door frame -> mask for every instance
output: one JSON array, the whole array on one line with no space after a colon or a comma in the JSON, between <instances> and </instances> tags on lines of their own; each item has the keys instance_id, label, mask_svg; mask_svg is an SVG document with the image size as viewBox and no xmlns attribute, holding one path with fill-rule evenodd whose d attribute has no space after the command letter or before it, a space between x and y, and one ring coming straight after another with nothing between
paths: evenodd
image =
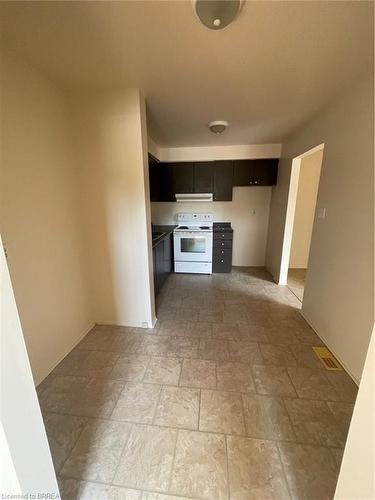
<instances>
[{"instance_id":1,"label":"door frame","mask_svg":"<svg viewBox=\"0 0 375 500\"><path fill-rule=\"evenodd\" d=\"M316 146L296 157L292 161L289 188L287 207L285 221L283 241L279 277L278 285L287 285L288 272L289 266L291 248L296 206L299 181L300 171L302 159L312 154L324 149L324 143L319 144L321 145Z\"/></svg>"}]
</instances>

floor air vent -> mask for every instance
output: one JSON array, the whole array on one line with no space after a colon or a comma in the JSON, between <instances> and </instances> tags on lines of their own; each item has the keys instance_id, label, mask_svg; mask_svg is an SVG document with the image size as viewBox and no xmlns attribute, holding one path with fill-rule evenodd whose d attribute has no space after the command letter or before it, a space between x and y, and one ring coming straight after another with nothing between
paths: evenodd
<instances>
[{"instance_id":1,"label":"floor air vent","mask_svg":"<svg viewBox=\"0 0 375 500\"><path fill-rule=\"evenodd\" d=\"M315 353L318 357L326 369L332 371L342 371L343 369L336 359L334 357L330 351L325 347L312 347Z\"/></svg>"}]
</instances>

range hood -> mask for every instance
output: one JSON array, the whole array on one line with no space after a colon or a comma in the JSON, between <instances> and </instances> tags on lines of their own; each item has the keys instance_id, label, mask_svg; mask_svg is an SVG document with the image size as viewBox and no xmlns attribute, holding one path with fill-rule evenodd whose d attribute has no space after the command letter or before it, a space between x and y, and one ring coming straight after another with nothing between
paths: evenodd
<instances>
[{"instance_id":1,"label":"range hood","mask_svg":"<svg viewBox=\"0 0 375 500\"><path fill-rule=\"evenodd\" d=\"M213 194L211 193L177 193L175 194L176 202L212 202L213 200Z\"/></svg>"}]
</instances>

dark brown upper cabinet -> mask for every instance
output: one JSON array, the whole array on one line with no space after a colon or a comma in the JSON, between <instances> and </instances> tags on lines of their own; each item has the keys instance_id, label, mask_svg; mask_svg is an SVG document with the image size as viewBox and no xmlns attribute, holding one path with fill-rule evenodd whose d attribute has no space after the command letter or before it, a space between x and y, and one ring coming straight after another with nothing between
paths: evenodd
<instances>
[{"instance_id":1,"label":"dark brown upper cabinet","mask_svg":"<svg viewBox=\"0 0 375 500\"><path fill-rule=\"evenodd\" d=\"M151 202L159 201L161 196L160 189L158 163L153 157L149 155L149 176L150 192L150 196Z\"/></svg>"},{"instance_id":2,"label":"dark brown upper cabinet","mask_svg":"<svg viewBox=\"0 0 375 500\"><path fill-rule=\"evenodd\" d=\"M180 163L173 163L169 164L173 171L173 185L174 193L194 193L194 163L182 162Z\"/></svg>"},{"instance_id":3,"label":"dark brown upper cabinet","mask_svg":"<svg viewBox=\"0 0 375 500\"><path fill-rule=\"evenodd\" d=\"M173 165L168 163L158 163L156 166L158 187L157 190L159 194L159 198L158 201L175 201L174 181L173 170Z\"/></svg>"},{"instance_id":4,"label":"dark brown upper cabinet","mask_svg":"<svg viewBox=\"0 0 375 500\"><path fill-rule=\"evenodd\" d=\"M149 158L149 170L150 192L150 197L151 201L175 201L175 193L192 193L194 188L194 175L193 164L189 163L169 163L157 162Z\"/></svg>"},{"instance_id":5,"label":"dark brown upper cabinet","mask_svg":"<svg viewBox=\"0 0 375 500\"><path fill-rule=\"evenodd\" d=\"M213 162L198 162L194 164L194 193L213 193Z\"/></svg>"},{"instance_id":6,"label":"dark brown upper cabinet","mask_svg":"<svg viewBox=\"0 0 375 500\"><path fill-rule=\"evenodd\" d=\"M233 186L246 186L250 185L250 181L252 180L252 160L236 160L234 163L234 171Z\"/></svg>"},{"instance_id":7,"label":"dark brown upper cabinet","mask_svg":"<svg viewBox=\"0 0 375 500\"><path fill-rule=\"evenodd\" d=\"M278 159L263 159L261 160L254 160L253 181L255 185L264 186L276 185L277 181L278 169Z\"/></svg>"},{"instance_id":8,"label":"dark brown upper cabinet","mask_svg":"<svg viewBox=\"0 0 375 500\"><path fill-rule=\"evenodd\" d=\"M234 177L233 186L261 186L274 185L277 181L278 159L261 159L257 160L236 160L234 163Z\"/></svg>"},{"instance_id":9,"label":"dark brown upper cabinet","mask_svg":"<svg viewBox=\"0 0 375 500\"><path fill-rule=\"evenodd\" d=\"M213 182L214 186L213 193L213 197L214 201L232 201L233 174L233 161L215 161L213 164Z\"/></svg>"},{"instance_id":10,"label":"dark brown upper cabinet","mask_svg":"<svg viewBox=\"0 0 375 500\"><path fill-rule=\"evenodd\" d=\"M152 201L175 201L175 193L213 193L213 201L232 201L232 186L263 186L274 185L277 181L278 159L243 160L225 161L197 162L166 163L158 162L151 158L149 162L150 193Z\"/></svg>"}]
</instances>

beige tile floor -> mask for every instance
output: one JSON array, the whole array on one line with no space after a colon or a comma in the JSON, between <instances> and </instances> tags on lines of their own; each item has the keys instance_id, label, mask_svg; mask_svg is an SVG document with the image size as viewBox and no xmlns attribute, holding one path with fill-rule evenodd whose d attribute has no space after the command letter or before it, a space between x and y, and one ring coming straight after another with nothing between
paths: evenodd
<instances>
[{"instance_id":1,"label":"beige tile floor","mask_svg":"<svg viewBox=\"0 0 375 500\"><path fill-rule=\"evenodd\" d=\"M316 358L310 346L322 344L299 314L300 302L287 287L277 287L262 268L235 268L229 275L171 275L158 298L158 325L152 330L104 326L96 326L37 389L63 500L170 500L193 499L209 500L296 499L319 500L332 499L357 389L346 373L327 372Z\"/></svg>"}]
</instances>

